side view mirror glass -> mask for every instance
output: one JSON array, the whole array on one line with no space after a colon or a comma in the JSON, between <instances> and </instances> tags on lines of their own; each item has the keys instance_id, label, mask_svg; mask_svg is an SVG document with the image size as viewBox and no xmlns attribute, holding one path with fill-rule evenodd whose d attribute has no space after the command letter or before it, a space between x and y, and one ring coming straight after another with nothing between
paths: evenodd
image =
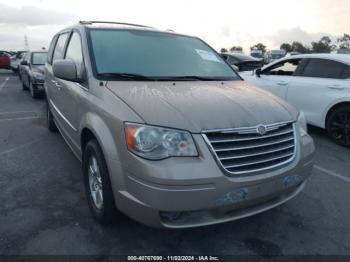
<instances>
[{"instance_id":1,"label":"side view mirror glass","mask_svg":"<svg viewBox=\"0 0 350 262\"><path fill-rule=\"evenodd\" d=\"M28 65L28 61L24 60L23 61L22 60L20 64L23 65Z\"/></svg>"},{"instance_id":2,"label":"side view mirror glass","mask_svg":"<svg viewBox=\"0 0 350 262\"><path fill-rule=\"evenodd\" d=\"M55 77L66 80L76 82L80 82L80 78L79 80L77 74L77 69L75 64L72 60L66 59L62 60L60 60L54 61L53 66L53 73Z\"/></svg>"}]
</instances>

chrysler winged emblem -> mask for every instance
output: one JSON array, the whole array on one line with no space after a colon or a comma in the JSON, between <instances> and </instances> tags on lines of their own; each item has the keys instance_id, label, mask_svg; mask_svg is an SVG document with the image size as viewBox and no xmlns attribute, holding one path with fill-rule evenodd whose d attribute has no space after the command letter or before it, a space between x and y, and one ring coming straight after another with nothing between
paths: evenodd
<instances>
[{"instance_id":1,"label":"chrysler winged emblem","mask_svg":"<svg viewBox=\"0 0 350 262\"><path fill-rule=\"evenodd\" d=\"M266 131L266 126L262 125L258 125L256 129L257 134L261 135L265 135L267 130Z\"/></svg>"}]
</instances>

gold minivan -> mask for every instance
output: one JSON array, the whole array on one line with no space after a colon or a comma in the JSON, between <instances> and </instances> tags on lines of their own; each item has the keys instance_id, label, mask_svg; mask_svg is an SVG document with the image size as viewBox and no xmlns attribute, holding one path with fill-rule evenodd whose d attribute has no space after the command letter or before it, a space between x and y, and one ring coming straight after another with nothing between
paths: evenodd
<instances>
[{"instance_id":1,"label":"gold minivan","mask_svg":"<svg viewBox=\"0 0 350 262\"><path fill-rule=\"evenodd\" d=\"M117 222L121 213L150 226L173 228L195 227L230 221L259 213L277 206L296 196L303 188L312 170L315 149L312 138L308 135L304 115L280 98L247 83L207 44L198 38L133 24L88 21L66 28L55 35L51 44L45 69L45 89L47 97L47 122L49 130L54 131L58 129L69 146L81 162L89 205L93 215L102 224Z\"/></svg>"}]
</instances>

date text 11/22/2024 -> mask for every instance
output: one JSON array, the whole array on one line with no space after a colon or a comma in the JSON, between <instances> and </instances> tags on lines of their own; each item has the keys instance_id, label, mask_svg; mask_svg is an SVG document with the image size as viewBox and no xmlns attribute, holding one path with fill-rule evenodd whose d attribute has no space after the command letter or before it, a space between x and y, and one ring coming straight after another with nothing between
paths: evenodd
<instances>
[{"instance_id":1,"label":"date text 11/22/2024","mask_svg":"<svg viewBox=\"0 0 350 262\"><path fill-rule=\"evenodd\" d=\"M200 255L198 256L129 256L127 257L128 261L220 261L219 257L215 256Z\"/></svg>"}]
</instances>

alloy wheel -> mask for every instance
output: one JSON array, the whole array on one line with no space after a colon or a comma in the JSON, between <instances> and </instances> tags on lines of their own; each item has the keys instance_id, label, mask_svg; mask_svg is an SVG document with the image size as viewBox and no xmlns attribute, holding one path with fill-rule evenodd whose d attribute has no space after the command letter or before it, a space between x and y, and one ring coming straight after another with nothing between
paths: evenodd
<instances>
[{"instance_id":1,"label":"alloy wheel","mask_svg":"<svg viewBox=\"0 0 350 262\"><path fill-rule=\"evenodd\" d=\"M346 145L350 145L350 111L346 110L343 110L336 113L332 118L330 122L329 131L329 132L333 139L334 139L340 143Z\"/></svg>"},{"instance_id":2,"label":"alloy wheel","mask_svg":"<svg viewBox=\"0 0 350 262\"><path fill-rule=\"evenodd\" d=\"M88 168L89 186L91 196L94 204L97 209L102 209L103 207L103 197L102 180L101 176L100 171L96 157L92 155L89 160Z\"/></svg>"}]
</instances>

